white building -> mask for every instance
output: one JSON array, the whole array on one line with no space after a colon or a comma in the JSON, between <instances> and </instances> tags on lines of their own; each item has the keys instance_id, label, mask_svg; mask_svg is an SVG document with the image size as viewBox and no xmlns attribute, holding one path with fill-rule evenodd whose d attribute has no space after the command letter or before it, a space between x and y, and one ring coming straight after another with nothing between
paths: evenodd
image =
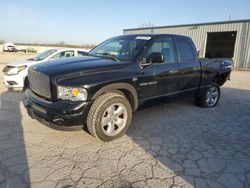
<instances>
[{"instance_id":1,"label":"white building","mask_svg":"<svg viewBox=\"0 0 250 188\"><path fill-rule=\"evenodd\" d=\"M200 50L200 57L219 58L232 58L234 62L234 67L239 68L250 68L250 20L239 20L235 21L215 22L194 24L178 25L167 26L155 27L143 28L125 29L123 34L143 34L147 33L154 34L176 34L188 36L192 38L195 43L198 50Z\"/></svg>"}]
</instances>

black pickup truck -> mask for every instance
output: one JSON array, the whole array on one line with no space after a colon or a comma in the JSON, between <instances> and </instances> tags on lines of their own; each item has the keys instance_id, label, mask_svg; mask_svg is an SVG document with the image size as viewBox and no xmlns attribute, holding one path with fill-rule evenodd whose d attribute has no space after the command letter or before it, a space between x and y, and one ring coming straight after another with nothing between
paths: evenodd
<instances>
[{"instance_id":1,"label":"black pickup truck","mask_svg":"<svg viewBox=\"0 0 250 188\"><path fill-rule=\"evenodd\" d=\"M109 141L117 138L123 135L128 129L131 123L132 116L132 112L136 111L139 105L148 100L160 97L194 97L196 102L200 106L209 108L216 106L220 97L220 87L229 79L231 70L231 62L227 60L217 59L206 60L200 61L193 41L189 37L174 35L161 34L157 35L127 35L115 37L105 41L88 53L88 56L47 62L30 67L28 77L31 86L25 91L25 105L30 116L39 120L46 124L56 128L65 127L77 128L82 127L86 124L89 132L94 136L104 141Z\"/></svg>"}]
</instances>

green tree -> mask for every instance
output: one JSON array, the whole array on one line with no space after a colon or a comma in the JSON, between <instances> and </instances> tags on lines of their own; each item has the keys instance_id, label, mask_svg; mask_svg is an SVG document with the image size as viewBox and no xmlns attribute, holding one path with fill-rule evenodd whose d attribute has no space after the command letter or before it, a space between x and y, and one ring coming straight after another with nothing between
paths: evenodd
<instances>
[{"instance_id":1,"label":"green tree","mask_svg":"<svg viewBox=\"0 0 250 188\"><path fill-rule=\"evenodd\" d=\"M0 40L0 44L2 44L6 42L5 40L1 39Z\"/></svg>"}]
</instances>

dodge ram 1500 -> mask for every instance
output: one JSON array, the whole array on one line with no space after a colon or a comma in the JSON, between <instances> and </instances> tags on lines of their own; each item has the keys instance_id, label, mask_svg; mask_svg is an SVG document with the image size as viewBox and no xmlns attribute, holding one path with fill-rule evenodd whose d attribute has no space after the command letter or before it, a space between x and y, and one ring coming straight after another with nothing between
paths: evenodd
<instances>
[{"instance_id":1,"label":"dodge ram 1500","mask_svg":"<svg viewBox=\"0 0 250 188\"><path fill-rule=\"evenodd\" d=\"M82 127L87 124L88 131L94 136L104 141L110 141L122 136L128 129L131 123L132 113L136 111L139 105L148 100L160 97L194 97L196 104L203 107L210 108L216 106L220 98L220 87L229 79L231 71L231 61L221 59L199 60L196 48L191 38L177 35L161 34L154 35L127 35L115 37L105 41L91 51L84 57L68 58L52 62L47 62L35 65L29 68L28 78L30 85L25 94L25 105L30 116L42 121L46 124L57 128L64 127Z\"/></svg>"}]
</instances>

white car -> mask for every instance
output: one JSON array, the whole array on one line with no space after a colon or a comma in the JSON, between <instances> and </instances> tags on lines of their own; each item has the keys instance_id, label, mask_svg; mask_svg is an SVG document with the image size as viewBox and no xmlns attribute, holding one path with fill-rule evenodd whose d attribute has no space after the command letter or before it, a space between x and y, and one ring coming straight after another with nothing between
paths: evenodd
<instances>
[{"instance_id":1,"label":"white car","mask_svg":"<svg viewBox=\"0 0 250 188\"><path fill-rule=\"evenodd\" d=\"M83 56L87 55L87 52L83 50L79 49L59 48L53 48L55 49L50 49L39 54L33 58L29 59L25 61L19 61L8 64L3 70L4 74L4 83L6 87L11 88L23 88L25 89L28 85L28 77L27 79L28 73L28 68L33 65L43 62L63 58L78 56Z\"/></svg>"},{"instance_id":2,"label":"white car","mask_svg":"<svg viewBox=\"0 0 250 188\"><path fill-rule=\"evenodd\" d=\"M4 43L3 46L3 52L16 52L17 50L14 44L12 43L7 42L9 43Z\"/></svg>"}]
</instances>

